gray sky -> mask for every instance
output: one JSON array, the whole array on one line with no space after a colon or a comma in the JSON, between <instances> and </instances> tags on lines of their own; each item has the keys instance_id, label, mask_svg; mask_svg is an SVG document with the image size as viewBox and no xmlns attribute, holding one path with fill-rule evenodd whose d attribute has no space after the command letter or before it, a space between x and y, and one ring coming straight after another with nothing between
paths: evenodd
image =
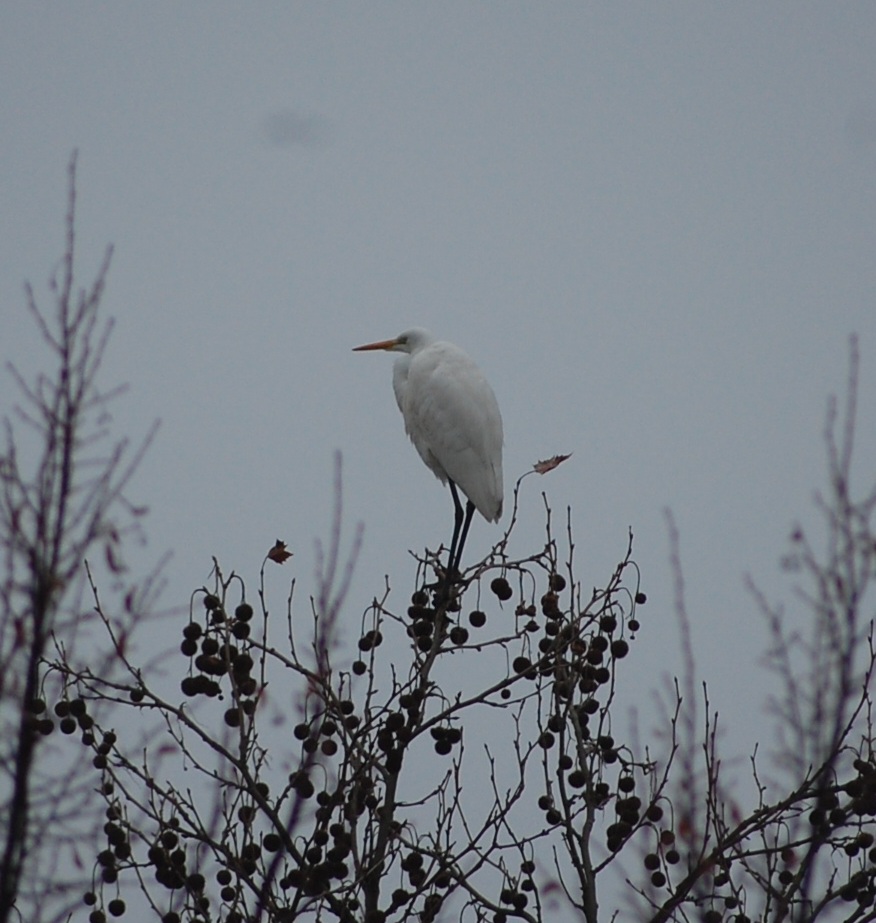
<instances>
[{"instance_id":1,"label":"gray sky","mask_svg":"<svg viewBox=\"0 0 876 923\"><path fill-rule=\"evenodd\" d=\"M365 542L349 607L351 625L387 573L400 595L409 593L414 571L406 550L449 540L451 501L407 443L391 391L391 359L350 353L351 347L420 324L466 348L490 378L504 414L506 488L537 459L572 450L574 458L545 480L528 479L517 550L535 551L543 541L542 489L548 491L558 523L572 506L579 577L586 586L602 584L622 554L631 525L649 599L634 668L643 691L679 665L664 510L671 507L680 531L696 657L734 742L747 743L764 731L752 718L764 686L737 682L759 659L765 636L742 581L750 571L774 598L786 587L777 567L793 520L812 521L810 497L824 476L822 433L826 396L845 387L849 333L860 334L862 366L858 461L867 486L876 467L876 260L876 5L857 3L248 4L4 3L0 12L0 275L2 353L28 368L36 339L23 309L22 282L29 278L39 291L61 252L67 159L78 148L80 283L89 282L108 241L117 247L104 306L118 322L103 382L129 381L132 391L116 409L120 427L136 435L158 416L163 426L132 493L150 504L148 561L173 548L164 605L177 605L208 575L213 554L254 581L260 557L277 536L297 553L276 586L295 573L305 594L313 587L313 539L329 531L333 450L343 451L347 536L363 521ZM469 556L485 551L498 530L478 519L469 541Z\"/></svg>"}]
</instances>

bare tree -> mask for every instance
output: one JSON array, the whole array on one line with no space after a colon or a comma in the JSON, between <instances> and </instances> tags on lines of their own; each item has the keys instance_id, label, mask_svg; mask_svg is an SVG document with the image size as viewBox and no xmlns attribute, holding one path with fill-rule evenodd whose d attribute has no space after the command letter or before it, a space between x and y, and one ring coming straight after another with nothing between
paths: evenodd
<instances>
[{"instance_id":1,"label":"bare tree","mask_svg":"<svg viewBox=\"0 0 876 923\"><path fill-rule=\"evenodd\" d=\"M27 305L49 351L53 369L31 383L12 363L8 367L22 397L13 420L5 418L5 444L0 460L0 536L4 570L0 591L0 921L23 915L22 900L38 918L46 907L61 907L70 900L66 878L75 868L74 850L92 793L78 769L79 760L62 756L47 738L56 725L47 712L45 656L53 631L71 641L84 622L75 607L85 554L101 547L111 567L120 567L119 545L136 512L124 501L123 492L141 453L127 460L127 441L111 439L108 406L120 389L102 393L96 380L112 324L99 322L98 311L112 250L108 249L92 287L76 291L74 277L75 155L69 165L69 193L64 258L50 282L54 311L43 312L30 285L26 289ZM78 700L64 719L88 734L91 724Z\"/></svg>"},{"instance_id":2,"label":"bare tree","mask_svg":"<svg viewBox=\"0 0 876 923\"><path fill-rule=\"evenodd\" d=\"M821 558L797 528L789 563L815 585L798 599L810 616L810 635L788 635L778 612L759 600L774 634L768 661L785 685L773 708L777 726L768 782L758 759L752 758L757 800L746 808L722 778L715 713L704 685L698 694L691 650L662 734L641 746L615 712L615 697L641 629L639 610L646 602L630 544L603 588L586 594L574 575L574 541L567 521L561 554L547 505L547 537L542 549L521 560L507 556L508 540L516 525L518 482L509 530L487 558L466 570L449 601L441 590L439 556L424 554L409 605L394 606L388 585L363 613L355 660L344 656L333 633L352 561L339 568L340 505L326 575L306 617L288 596L283 637L272 637L263 566L254 608L240 576L215 571L215 586L197 590L179 650L188 669L180 684L183 697L206 700L198 711L158 695L132 663L128 685L107 682L90 670L65 674L86 699L109 699L162 714L176 757L205 780L181 789L171 760L132 759L113 731L101 770L114 832L125 853L102 852L113 879L130 871L162 920L391 920L541 921L570 906L589 922L613 918L620 908L600 903L598 883L618 882L618 858L635 856L640 872L626 877L637 919L668 920L873 920L876 790L869 689L874 667L873 620L863 608L876 546L870 523L875 494L853 503L849 490L856 373L855 353L841 443L832 409L828 431L831 494L818 502L827 522L827 555ZM514 607L514 627L490 630L492 608ZM689 645L677 549L678 608L685 642ZM297 699L278 703L270 690L298 686ZM265 558L265 567L285 554L279 545ZM142 842L143 858L128 853L133 842ZM86 901L105 903L97 887Z\"/></svg>"},{"instance_id":3,"label":"bare tree","mask_svg":"<svg viewBox=\"0 0 876 923\"><path fill-rule=\"evenodd\" d=\"M876 502L876 485L856 500L851 485L858 374L857 340L851 338L849 382L841 418L835 400L830 402L825 433L828 461L828 493L815 499L823 521L818 533L825 549L820 553L801 525L794 528L784 568L800 578L792 625L807 627L790 630L782 607L772 605L752 583L751 592L769 626L772 640L765 663L779 678L781 692L769 705L775 723L772 745L765 756L750 756L757 801L746 811L723 782L716 716L704 684L702 730L697 727L693 657L688 647L686 703L672 729L679 765L667 793L675 818L674 831L657 835L643 861L651 879L640 890L651 908L653 920L750 920L791 921L876 919L876 826L876 764L871 689L876 661L871 583L876 575L876 534L871 523ZM680 588L677 535L670 521L676 574ZM686 643L690 643L681 591L678 604Z\"/></svg>"},{"instance_id":4,"label":"bare tree","mask_svg":"<svg viewBox=\"0 0 876 923\"><path fill-rule=\"evenodd\" d=\"M665 725L642 739L616 704L649 626L630 534L601 586L588 591L577 575L571 513L558 531L545 498L546 533L523 558L509 552L524 478L517 482L508 530L486 557L463 571L449 593L437 551L419 555L413 584L400 594L387 581L360 612L355 650L343 643L337 621L350 622L349 580L358 551L358 533L343 552L340 460L335 481L336 514L312 598L301 603L294 580L277 588L275 574L290 555L282 541L271 546L253 583L215 563L210 585L194 589L175 649L158 665L140 662L130 636L132 617L144 604L136 593L106 601L84 559L89 547L105 543L112 568L120 532L111 516L128 475L118 450L104 459L100 477L69 493L92 514L66 515L68 550L47 570L22 524L38 491L24 488L10 433L3 523L8 572L3 630L4 707L18 705L18 748L4 763L13 782L26 763L25 790L46 744L34 744L49 705L80 741L60 736L52 765L78 768L59 780L100 797L101 821L85 794L70 823L90 857L76 917L99 923L124 914L171 923L318 920L364 923L410 920L543 921L562 913L596 923L623 913L622 887L637 919L660 921L874 920L876 778L870 688L874 668L873 615L868 593L876 552L872 520L876 489L855 500L850 487L858 357L853 347L848 399L841 419L833 406L828 421L829 492L817 504L824 516L825 552L798 527L786 565L803 580L796 602L809 619L807 632L789 632L781 610L753 591L772 632L767 664L781 680L771 752L752 754L753 801L725 779L714 708L706 686L698 684L685 612L678 538L670 520L678 611L688 667L672 689ZM69 638L80 622L58 620L62 596L84 572L106 657L80 661ZM22 848L8 905L28 920L48 919L38 893L47 878L28 870ZM42 408L71 375L62 362L54 384L24 391ZM42 626L29 689L18 658L37 631ZM29 586L41 588L52 607L40 622ZM40 809L23 813L25 848ZM49 850L64 835L50 831L38 843ZM560 457L534 466L543 475L564 460ZM53 446L45 421L37 440ZM67 227L72 266L72 205ZM86 438L70 446L92 451ZM64 419L55 410L36 419Z\"/></svg>"}]
</instances>

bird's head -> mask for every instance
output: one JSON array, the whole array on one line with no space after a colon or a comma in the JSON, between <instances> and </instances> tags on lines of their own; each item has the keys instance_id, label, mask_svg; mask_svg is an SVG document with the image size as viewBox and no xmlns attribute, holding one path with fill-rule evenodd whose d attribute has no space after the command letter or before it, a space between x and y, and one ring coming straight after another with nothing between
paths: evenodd
<instances>
[{"instance_id":1,"label":"bird's head","mask_svg":"<svg viewBox=\"0 0 876 923\"><path fill-rule=\"evenodd\" d=\"M423 328L412 328L391 339L379 341L355 347L353 351L365 351L378 350L402 352L412 354L430 343L434 342L434 336Z\"/></svg>"}]
</instances>

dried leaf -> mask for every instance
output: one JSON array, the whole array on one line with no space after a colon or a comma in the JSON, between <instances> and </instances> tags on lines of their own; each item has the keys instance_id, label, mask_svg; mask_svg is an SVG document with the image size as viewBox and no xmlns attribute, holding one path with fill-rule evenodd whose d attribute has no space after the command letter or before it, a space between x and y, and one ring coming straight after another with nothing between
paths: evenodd
<instances>
[{"instance_id":1,"label":"dried leaf","mask_svg":"<svg viewBox=\"0 0 876 923\"><path fill-rule=\"evenodd\" d=\"M292 556L292 552L287 550L286 543L278 539L273 547L269 551L267 555L268 558L278 564L282 564Z\"/></svg>"},{"instance_id":2,"label":"dried leaf","mask_svg":"<svg viewBox=\"0 0 876 923\"><path fill-rule=\"evenodd\" d=\"M534 470L541 475L548 473L570 458L572 453L564 455L556 455L549 459L545 460L539 461L532 466Z\"/></svg>"}]
</instances>

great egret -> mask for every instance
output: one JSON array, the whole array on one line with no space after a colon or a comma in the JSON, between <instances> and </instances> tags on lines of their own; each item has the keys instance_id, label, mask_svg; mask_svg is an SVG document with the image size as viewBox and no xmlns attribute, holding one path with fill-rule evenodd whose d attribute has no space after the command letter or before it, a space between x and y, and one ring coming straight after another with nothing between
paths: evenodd
<instances>
[{"instance_id":1,"label":"great egret","mask_svg":"<svg viewBox=\"0 0 876 923\"><path fill-rule=\"evenodd\" d=\"M357 347L353 351L382 350L402 353L393 367L393 386L397 402L403 416L406 431L422 459L441 482L449 484L455 507L454 530L450 548L448 580L457 573L470 524L475 508L489 521L498 521L502 513L503 499L502 449L503 441L502 419L493 390L472 359L455 344L438 340L423 328L413 328L394 338ZM464 512L457 491L457 485L468 498Z\"/></svg>"}]
</instances>

